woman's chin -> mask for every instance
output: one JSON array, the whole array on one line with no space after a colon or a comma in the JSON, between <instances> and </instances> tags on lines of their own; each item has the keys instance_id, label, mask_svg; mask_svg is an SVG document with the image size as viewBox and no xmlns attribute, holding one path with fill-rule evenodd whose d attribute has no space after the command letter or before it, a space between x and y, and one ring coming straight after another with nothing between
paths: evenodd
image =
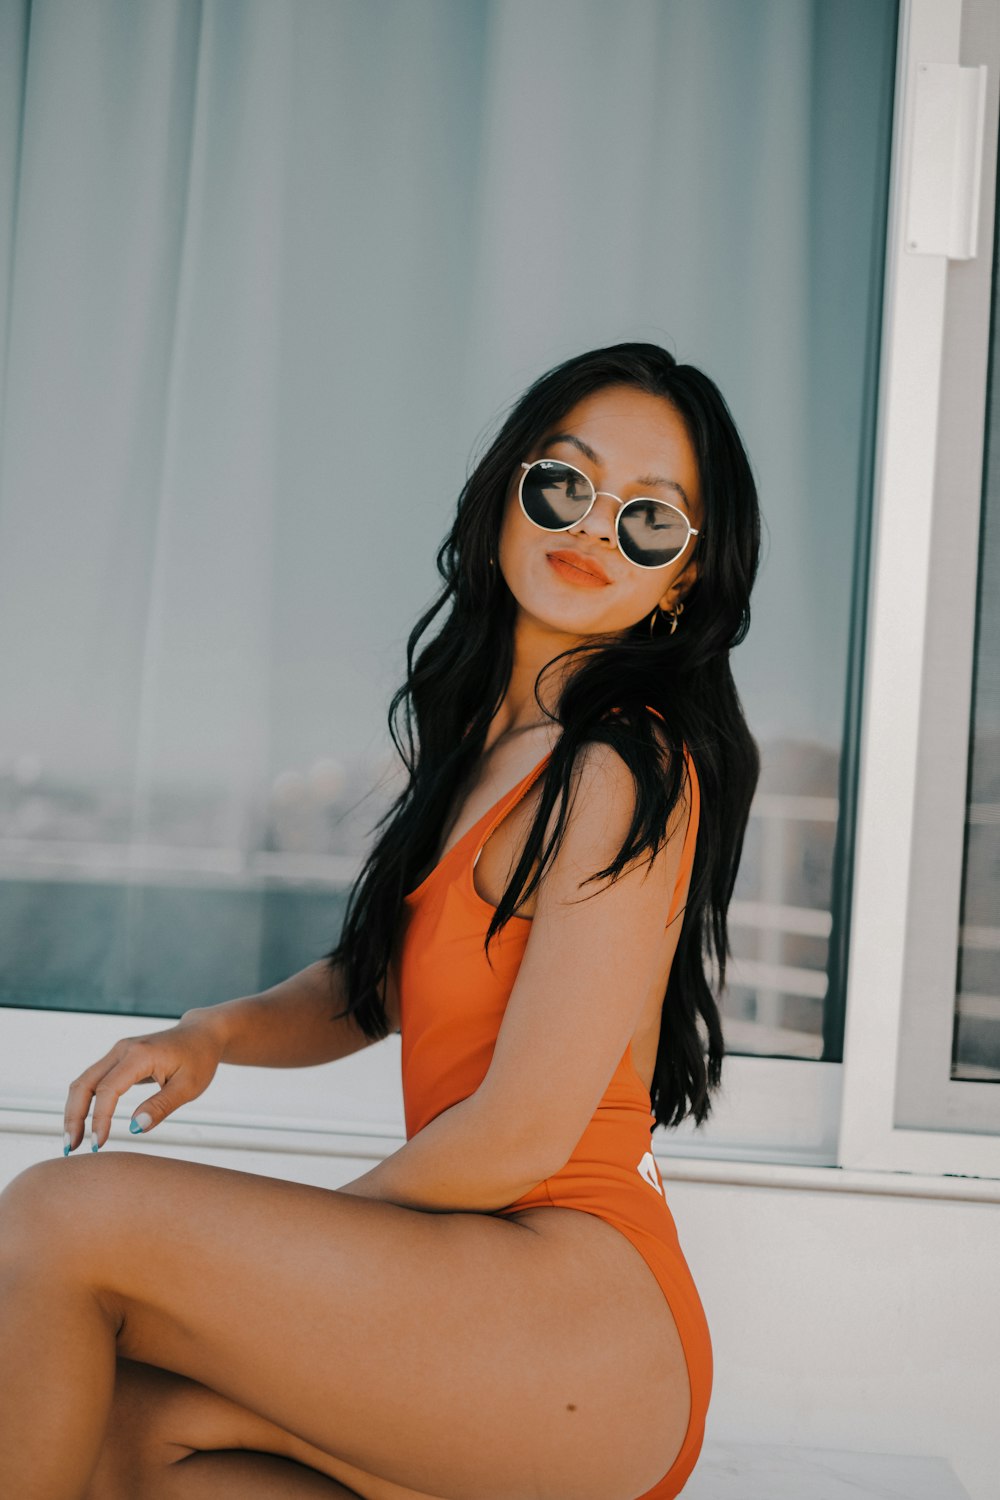
<instances>
[{"instance_id":1,"label":"woman's chin","mask_svg":"<svg viewBox=\"0 0 1000 1500\"><path fill-rule=\"evenodd\" d=\"M610 622L607 618L599 617L596 611L573 610L541 605L531 608L520 605L518 612L518 624L533 632L576 641L620 636L630 627Z\"/></svg>"}]
</instances>

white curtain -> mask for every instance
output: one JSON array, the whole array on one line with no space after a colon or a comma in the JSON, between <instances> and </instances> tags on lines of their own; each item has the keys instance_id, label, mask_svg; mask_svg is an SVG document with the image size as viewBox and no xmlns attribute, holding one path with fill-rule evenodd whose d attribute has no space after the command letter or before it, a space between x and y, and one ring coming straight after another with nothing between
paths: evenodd
<instances>
[{"instance_id":1,"label":"white curtain","mask_svg":"<svg viewBox=\"0 0 1000 1500\"><path fill-rule=\"evenodd\" d=\"M356 855L378 800L342 818L388 763L384 717L410 624L436 587L433 557L472 459L520 389L555 361L599 343L651 337L714 376L728 399L754 459L768 530L751 634L733 661L749 718L761 741L800 740L840 755L866 358L876 306L871 247L882 217L880 128L891 86L895 6L886 0L98 0L0 0L0 830L10 859L27 839L97 845L179 845L223 869L264 848Z\"/></svg>"}]
</instances>

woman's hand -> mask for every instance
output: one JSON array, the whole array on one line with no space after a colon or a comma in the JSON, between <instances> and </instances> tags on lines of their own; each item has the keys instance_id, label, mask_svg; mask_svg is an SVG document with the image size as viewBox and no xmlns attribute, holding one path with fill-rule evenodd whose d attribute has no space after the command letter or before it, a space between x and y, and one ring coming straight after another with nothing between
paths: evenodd
<instances>
[{"instance_id":1,"label":"woman's hand","mask_svg":"<svg viewBox=\"0 0 1000 1500\"><path fill-rule=\"evenodd\" d=\"M86 1121L93 1100L91 1147L95 1151L107 1141L116 1104L127 1089L138 1084L158 1082L161 1090L146 1100L134 1114L129 1129L134 1133L146 1133L183 1104L201 1095L212 1081L222 1056L223 1046L221 1031L202 1013L184 1017L174 1026L157 1032L122 1039L70 1085L64 1117L64 1155L83 1141Z\"/></svg>"}]
</instances>

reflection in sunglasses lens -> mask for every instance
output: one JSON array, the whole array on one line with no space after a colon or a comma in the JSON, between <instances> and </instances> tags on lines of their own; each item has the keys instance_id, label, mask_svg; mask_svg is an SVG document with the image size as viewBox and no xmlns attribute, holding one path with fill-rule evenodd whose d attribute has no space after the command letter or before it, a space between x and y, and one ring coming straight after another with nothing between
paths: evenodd
<instances>
[{"instance_id":1,"label":"reflection in sunglasses lens","mask_svg":"<svg viewBox=\"0 0 1000 1500\"><path fill-rule=\"evenodd\" d=\"M642 499L626 504L620 515L618 531L621 547L627 557L642 566L663 566L678 556L687 539L687 524L679 511L668 503L649 499Z\"/></svg>"},{"instance_id":2,"label":"reflection in sunglasses lens","mask_svg":"<svg viewBox=\"0 0 1000 1500\"><path fill-rule=\"evenodd\" d=\"M522 487L522 501L529 518L536 524L546 529L563 529L573 524L583 516L593 499L593 488L585 476L569 466L549 461L540 461L524 472Z\"/></svg>"}]
</instances>

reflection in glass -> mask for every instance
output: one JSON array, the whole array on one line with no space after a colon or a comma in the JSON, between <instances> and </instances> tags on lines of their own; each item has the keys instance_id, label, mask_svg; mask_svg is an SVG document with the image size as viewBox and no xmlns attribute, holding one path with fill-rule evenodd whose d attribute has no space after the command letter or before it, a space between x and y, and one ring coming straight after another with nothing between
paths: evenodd
<instances>
[{"instance_id":1,"label":"reflection in glass","mask_svg":"<svg viewBox=\"0 0 1000 1500\"><path fill-rule=\"evenodd\" d=\"M176 52L161 45L158 7L142 7L102 69L80 70L77 57L101 47L99 7L66 7L58 45L33 55L19 86L30 151L0 161L17 271L9 285L0 490L0 1004L168 1014L264 988L331 948L345 891L393 784L384 710L400 676L406 633L435 590L434 555L482 428L534 371L617 338L654 338L719 381L754 459L766 526L751 632L732 658L735 676L763 761L730 921L735 955L723 1004L730 1050L835 1058L843 980L838 958L850 888L851 775L863 598L897 6L894 0L584 5L568 30L560 6L404 6L389 26L380 7L209 6L179 26ZM113 75L148 77L179 110L165 151L162 118ZM594 111L607 92L609 57L629 85L629 109ZM198 92L194 147L184 100ZM74 224L75 255L52 224Z\"/></svg>"},{"instance_id":2,"label":"reflection in glass","mask_svg":"<svg viewBox=\"0 0 1000 1500\"><path fill-rule=\"evenodd\" d=\"M955 1020L951 1077L960 1080L1000 1080L1000 388L998 350L1000 343L997 302L999 234L995 239L982 514L981 520L966 825L956 987Z\"/></svg>"}]
</instances>

